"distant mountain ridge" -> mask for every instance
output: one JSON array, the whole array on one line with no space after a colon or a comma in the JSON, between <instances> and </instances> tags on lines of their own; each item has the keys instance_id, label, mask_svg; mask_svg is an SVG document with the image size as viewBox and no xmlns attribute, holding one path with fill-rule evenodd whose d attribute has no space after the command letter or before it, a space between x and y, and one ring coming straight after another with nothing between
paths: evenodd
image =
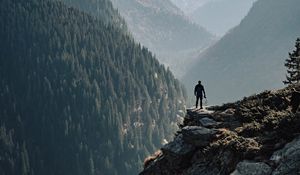
<instances>
[{"instance_id":1,"label":"distant mountain ridge","mask_svg":"<svg viewBox=\"0 0 300 175\"><path fill-rule=\"evenodd\" d=\"M168 0L164 1L156 0L136 0L136 2L141 4L142 6L152 8L152 9L160 11L164 11L169 12L174 14L183 15L183 13L174 5L169 1Z\"/></svg>"},{"instance_id":2,"label":"distant mountain ridge","mask_svg":"<svg viewBox=\"0 0 300 175\"><path fill-rule=\"evenodd\" d=\"M168 67L168 65L177 77L182 76L183 72L189 65L194 53L207 47L213 40L215 36L212 35L203 28L189 21L187 17L184 16L183 12L168 0L161 1L159 0L112 0L115 7L119 9L120 13L125 19L128 25L129 30L132 34L135 40L148 48L156 55L158 59Z\"/></svg>"},{"instance_id":3,"label":"distant mountain ridge","mask_svg":"<svg viewBox=\"0 0 300 175\"><path fill-rule=\"evenodd\" d=\"M241 24L232 30L198 58L198 62L185 76L183 80L187 86L190 92L198 79L202 80L208 92L208 98L211 103L222 103L234 100L243 96L248 95L267 89L279 88L283 86L282 82L285 76L284 60L288 57L288 53L293 49L294 41L300 34L300 23L297 21L300 16L300 1L296 0L289 0L285 1L277 0L258 0L254 5L246 17L242 20Z\"/></svg>"},{"instance_id":4,"label":"distant mountain ridge","mask_svg":"<svg viewBox=\"0 0 300 175\"><path fill-rule=\"evenodd\" d=\"M245 17L252 5L256 0L198 0L172 0L172 2L185 12L186 16L187 16L194 22L201 26L205 27L209 31L214 34L220 37L222 36L232 28L238 25L241 20Z\"/></svg>"},{"instance_id":5,"label":"distant mountain ridge","mask_svg":"<svg viewBox=\"0 0 300 175\"><path fill-rule=\"evenodd\" d=\"M207 3L213 1L211 0L171 0L177 7L183 10L185 14L190 14L192 13L197 9Z\"/></svg>"},{"instance_id":6,"label":"distant mountain ridge","mask_svg":"<svg viewBox=\"0 0 300 175\"><path fill-rule=\"evenodd\" d=\"M222 36L227 33L230 29L238 25L243 18L245 17L252 5L256 0L215 0L208 2L203 5L199 7L189 14L188 15L192 20L193 21L202 26L203 26L209 31L218 36Z\"/></svg>"}]
</instances>

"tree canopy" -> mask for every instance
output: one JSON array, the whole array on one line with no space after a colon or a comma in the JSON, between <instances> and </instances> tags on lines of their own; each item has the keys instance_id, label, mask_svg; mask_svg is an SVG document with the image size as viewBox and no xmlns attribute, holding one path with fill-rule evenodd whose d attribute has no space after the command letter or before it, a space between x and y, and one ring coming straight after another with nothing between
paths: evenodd
<instances>
[{"instance_id":1,"label":"tree canopy","mask_svg":"<svg viewBox=\"0 0 300 175\"><path fill-rule=\"evenodd\" d=\"M178 110L183 108L185 96L182 87L169 70L165 69L152 55L147 49L135 43L132 38L124 34L123 29L113 24L107 23L100 18L82 12L59 1L37 0L0 0L0 7L0 107L0 174L52 174L63 175L70 174L74 175L89 174L137 174L142 165L142 161L146 155L161 146L161 140L165 138L170 140L172 133L171 123L176 121ZM101 6L102 9L110 6Z\"/></svg>"}]
</instances>

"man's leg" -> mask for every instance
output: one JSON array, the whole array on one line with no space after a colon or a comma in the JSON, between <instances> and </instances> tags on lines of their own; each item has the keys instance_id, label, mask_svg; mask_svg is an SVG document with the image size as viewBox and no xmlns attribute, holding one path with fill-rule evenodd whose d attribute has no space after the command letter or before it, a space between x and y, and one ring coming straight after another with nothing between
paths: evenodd
<instances>
[{"instance_id":1,"label":"man's leg","mask_svg":"<svg viewBox=\"0 0 300 175\"><path fill-rule=\"evenodd\" d=\"M296 103L292 104L292 112L295 113L297 112L299 106L299 102L294 102Z\"/></svg>"},{"instance_id":2,"label":"man's leg","mask_svg":"<svg viewBox=\"0 0 300 175\"><path fill-rule=\"evenodd\" d=\"M197 96L196 96L196 109L198 106L199 97Z\"/></svg>"},{"instance_id":3,"label":"man's leg","mask_svg":"<svg viewBox=\"0 0 300 175\"><path fill-rule=\"evenodd\" d=\"M203 109L202 103L202 99L204 98L200 97L200 109Z\"/></svg>"},{"instance_id":4,"label":"man's leg","mask_svg":"<svg viewBox=\"0 0 300 175\"><path fill-rule=\"evenodd\" d=\"M294 92L292 93L291 102L290 101L292 108L292 112L295 113L296 113L300 103L300 93L296 92Z\"/></svg>"}]
</instances>

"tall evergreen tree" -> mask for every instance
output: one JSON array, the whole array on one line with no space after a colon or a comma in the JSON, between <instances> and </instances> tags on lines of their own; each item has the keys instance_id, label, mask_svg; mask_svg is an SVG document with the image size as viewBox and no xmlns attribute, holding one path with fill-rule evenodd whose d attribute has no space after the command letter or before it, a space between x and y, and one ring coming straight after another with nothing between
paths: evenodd
<instances>
[{"instance_id":1,"label":"tall evergreen tree","mask_svg":"<svg viewBox=\"0 0 300 175\"><path fill-rule=\"evenodd\" d=\"M286 80L282 82L285 84L292 84L299 83L300 81L300 38L297 38L295 45L296 50L295 48L292 53L289 53L289 57L290 58L286 59L285 67L286 66L288 70L287 71Z\"/></svg>"}]
</instances>

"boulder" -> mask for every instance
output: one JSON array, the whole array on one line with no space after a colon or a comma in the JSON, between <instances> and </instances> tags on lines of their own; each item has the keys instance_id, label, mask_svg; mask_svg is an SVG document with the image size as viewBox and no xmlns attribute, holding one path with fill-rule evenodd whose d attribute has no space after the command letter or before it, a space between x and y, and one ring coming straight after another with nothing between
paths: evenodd
<instances>
[{"instance_id":1,"label":"boulder","mask_svg":"<svg viewBox=\"0 0 300 175\"><path fill-rule=\"evenodd\" d=\"M185 171L184 175L219 175L220 173L220 172L216 166L210 166L206 164L192 164L194 165L190 168Z\"/></svg>"},{"instance_id":2,"label":"boulder","mask_svg":"<svg viewBox=\"0 0 300 175\"><path fill-rule=\"evenodd\" d=\"M204 110L192 109L188 109L187 112L187 116L185 117L190 118L200 118L207 117L211 117L211 113L212 115L213 111L206 110L202 109Z\"/></svg>"},{"instance_id":3,"label":"boulder","mask_svg":"<svg viewBox=\"0 0 300 175\"><path fill-rule=\"evenodd\" d=\"M218 123L214 120L210 118L206 117L205 117L201 119L200 118L200 122L202 126L207 127L214 127L218 125Z\"/></svg>"},{"instance_id":4,"label":"boulder","mask_svg":"<svg viewBox=\"0 0 300 175\"><path fill-rule=\"evenodd\" d=\"M188 154L194 150L196 148L190 144L186 143L183 139L183 135L181 134L180 134L176 136L172 142L170 142L167 144L161 149L164 154L170 154L176 156L184 156Z\"/></svg>"},{"instance_id":5,"label":"boulder","mask_svg":"<svg viewBox=\"0 0 300 175\"><path fill-rule=\"evenodd\" d=\"M192 145L187 143L183 140L183 138L182 134L180 134L175 137L173 141L167 144L161 149L163 153L164 158L161 161L163 166L162 171L167 167L170 167L166 169L171 169L171 172L179 172L186 168L186 167L190 166L190 160L194 153L195 149L196 148ZM157 174L168 174L166 173L154 173Z\"/></svg>"},{"instance_id":6,"label":"boulder","mask_svg":"<svg viewBox=\"0 0 300 175\"><path fill-rule=\"evenodd\" d=\"M214 129L209 129L204 127L198 126L187 126L183 128L181 132L183 136L183 140L190 144L191 144L197 147L203 147L208 146L211 141L215 136L218 132L218 130Z\"/></svg>"},{"instance_id":7,"label":"boulder","mask_svg":"<svg viewBox=\"0 0 300 175\"><path fill-rule=\"evenodd\" d=\"M280 150L277 151L272 155L271 160L274 161L278 164L277 168L273 171L272 175L279 175L283 174L296 175L300 174L300 136L299 136L291 142L285 145L285 147Z\"/></svg>"},{"instance_id":8,"label":"boulder","mask_svg":"<svg viewBox=\"0 0 300 175\"><path fill-rule=\"evenodd\" d=\"M243 161L239 163L238 164L235 171L232 173L230 174L233 175L271 175L272 171L271 167L265 163L261 162L255 162Z\"/></svg>"},{"instance_id":9,"label":"boulder","mask_svg":"<svg viewBox=\"0 0 300 175\"><path fill-rule=\"evenodd\" d=\"M233 108L229 108L225 110L226 111L221 112L221 115L231 116L235 114L235 109Z\"/></svg>"}]
</instances>

